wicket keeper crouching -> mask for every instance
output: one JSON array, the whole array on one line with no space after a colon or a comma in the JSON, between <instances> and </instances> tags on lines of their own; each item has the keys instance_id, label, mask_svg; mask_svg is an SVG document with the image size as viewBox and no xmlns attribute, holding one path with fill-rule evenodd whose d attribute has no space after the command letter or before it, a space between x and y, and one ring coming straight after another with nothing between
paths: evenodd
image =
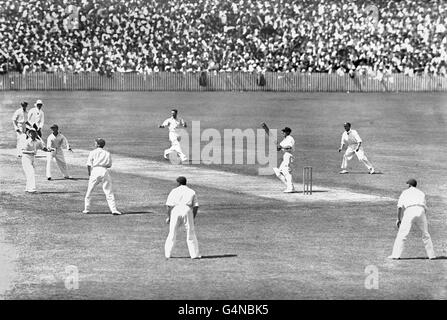
<instances>
[{"instance_id":1,"label":"wicket keeper crouching","mask_svg":"<svg viewBox=\"0 0 447 320\"><path fill-rule=\"evenodd\" d=\"M176 241L177 231L181 224L185 225L187 236L187 244L190 256L193 259L200 259L201 257L199 253L198 241L195 233L194 220L197 214L199 206L195 192L195 191L186 186L186 177L179 177L175 180L178 182L178 187L172 190L169 195L166 202L167 210L167 216L166 223L169 223L169 233L165 243L165 256L167 259L171 257L174 246Z\"/></svg>"}]
</instances>

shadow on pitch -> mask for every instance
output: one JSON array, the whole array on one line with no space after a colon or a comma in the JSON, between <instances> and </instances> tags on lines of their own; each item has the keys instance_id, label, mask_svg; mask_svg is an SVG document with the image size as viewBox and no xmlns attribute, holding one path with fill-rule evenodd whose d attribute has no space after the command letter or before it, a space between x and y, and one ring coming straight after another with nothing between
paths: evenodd
<instances>
[{"instance_id":1,"label":"shadow on pitch","mask_svg":"<svg viewBox=\"0 0 447 320\"><path fill-rule=\"evenodd\" d=\"M121 216L128 215L138 215L149 214L153 214L156 212L152 211L123 211L122 213L121 211ZM111 215L113 214L109 211L105 211L101 212L89 212L88 214L84 214L89 216L92 215ZM120 216L119 214L118 216Z\"/></svg>"},{"instance_id":2,"label":"shadow on pitch","mask_svg":"<svg viewBox=\"0 0 447 320\"><path fill-rule=\"evenodd\" d=\"M407 258L401 258L398 260L428 260L428 257L409 257ZM439 256L432 260L447 260L447 256Z\"/></svg>"},{"instance_id":3,"label":"shadow on pitch","mask_svg":"<svg viewBox=\"0 0 447 320\"><path fill-rule=\"evenodd\" d=\"M40 191L36 192L36 194L78 194L81 192L73 191Z\"/></svg>"},{"instance_id":4,"label":"shadow on pitch","mask_svg":"<svg viewBox=\"0 0 447 320\"><path fill-rule=\"evenodd\" d=\"M71 177L73 178L67 178L69 179L63 178L52 178L51 181L59 181L63 180L70 181L70 180L75 181L87 181L90 179L88 178L75 178Z\"/></svg>"},{"instance_id":5,"label":"shadow on pitch","mask_svg":"<svg viewBox=\"0 0 447 320\"><path fill-rule=\"evenodd\" d=\"M312 190L312 193L325 193L329 192L329 190ZM300 190L296 190L290 193L299 194L303 194L304 192L303 190L299 191Z\"/></svg>"},{"instance_id":6,"label":"shadow on pitch","mask_svg":"<svg viewBox=\"0 0 447 320\"><path fill-rule=\"evenodd\" d=\"M215 259L226 258L230 258L237 257L237 255L235 254L224 254L220 255L210 255L202 256L201 259ZM171 259L192 259L188 256L182 256L180 257L171 257Z\"/></svg>"},{"instance_id":7,"label":"shadow on pitch","mask_svg":"<svg viewBox=\"0 0 447 320\"><path fill-rule=\"evenodd\" d=\"M359 174L370 175L370 173L365 171L350 171L345 175L354 174ZM372 175L381 175L385 173L379 171L375 171Z\"/></svg>"}]
</instances>

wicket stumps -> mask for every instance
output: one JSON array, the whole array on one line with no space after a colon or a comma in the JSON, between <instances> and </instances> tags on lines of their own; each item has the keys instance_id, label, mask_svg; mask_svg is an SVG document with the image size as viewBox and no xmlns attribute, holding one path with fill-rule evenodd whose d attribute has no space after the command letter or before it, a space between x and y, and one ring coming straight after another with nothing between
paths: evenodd
<instances>
[{"instance_id":1,"label":"wicket stumps","mask_svg":"<svg viewBox=\"0 0 447 320\"><path fill-rule=\"evenodd\" d=\"M312 195L312 167L310 166L305 166L303 169L303 194L306 195Z\"/></svg>"}]
</instances>

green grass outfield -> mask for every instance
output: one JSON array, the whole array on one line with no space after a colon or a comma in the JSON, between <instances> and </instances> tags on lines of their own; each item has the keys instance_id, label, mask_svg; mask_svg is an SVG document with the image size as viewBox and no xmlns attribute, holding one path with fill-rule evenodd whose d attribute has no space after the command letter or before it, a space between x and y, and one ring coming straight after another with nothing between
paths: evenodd
<instances>
[{"instance_id":1,"label":"green grass outfield","mask_svg":"<svg viewBox=\"0 0 447 320\"><path fill-rule=\"evenodd\" d=\"M68 92L0 92L0 238L0 297L7 299L371 299L447 299L446 178L447 95L428 93L395 94L290 93ZM169 116L172 105L178 106L180 116L189 122L201 120L201 129L214 128L218 130L256 128L265 120L271 128L291 127L296 141L295 181L300 184L302 166L312 165L314 173L314 184L318 187L375 196L378 201L311 201L302 194L294 194L296 201L282 201L281 183L272 177L262 177L264 185L272 187L272 198L238 190L238 181L262 181L257 175L258 165L201 165L170 168L171 175L159 174L171 164L162 159L162 151L168 147L167 130L158 129L157 125ZM118 208L127 214L117 217L109 215L102 190L98 188L93 196L95 214L81 215L88 174L82 161L68 167L74 180L63 180L55 164L51 183L45 180L45 158L37 158L37 186L40 193L31 196L24 192L25 181L20 161L11 154L16 142L10 118L22 99L32 103L37 99L44 100L45 122L44 138L50 133L49 126L56 122L77 153L92 149L94 137L106 138L106 147L118 161L112 173ZM165 219L164 200L175 184L170 177L175 170L187 176L198 195L201 206L196 222L200 250L205 259L193 261L188 258L184 231L179 234L173 260L165 261L162 248L168 231ZM429 228L439 260L427 261L418 231L411 232L403 261L388 261L396 232L394 228L397 198L409 177L417 178L429 201ZM352 174L338 175L342 154L337 152L344 121L350 121L363 139L366 154L381 174L371 176L355 158L348 163ZM64 284L67 266L76 266L79 272L79 289L69 291ZM369 290L365 288L366 266L377 267L379 288ZM134 169L119 170L119 160L126 158L140 164ZM218 185L212 183L221 174L235 173L235 179ZM203 177L194 182L194 172L207 172L211 172L209 184ZM158 174L147 174L144 163L161 168Z\"/></svg>"}]
</instances>

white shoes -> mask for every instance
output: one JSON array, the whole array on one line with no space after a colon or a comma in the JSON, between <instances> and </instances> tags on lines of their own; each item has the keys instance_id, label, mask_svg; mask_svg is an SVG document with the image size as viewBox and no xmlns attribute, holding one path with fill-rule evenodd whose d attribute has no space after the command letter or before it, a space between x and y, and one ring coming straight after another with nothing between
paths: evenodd
<instances>
[{"instance_id":1,"label":"white shoes","mask_svg":"<svg viewBox=\"0 0 447 320\"><path fill-rule=\"evenodd\" d=\"M293 193L296 191L293 189L287 189L282 192L284 193Z\"/></svg>"},{"instance_id":2,"label":"white shoes","mask_svg":"<svg viewBox=\"0 0 447 320\"><path fill-rule=\"evenodd\" d=\"M89 214L89 211L87 210L83 210L82 213L85 214Z\"/></svg>"},{"instance_id":3,"label":"white shoes","mask_svg":"<svg viewBox=\"0 0 447 320\"><path fill-rule=\"evenodd\" d=\"M122 213L118 211L115 211L111 213L114 215L122 215Z\"/></svg>"},{"instance_id":4,"label":"white shoes","mask_svg":"<svg viewBox=\"0 0 447 320\"><path fill-rule=\"evenodd\" d=\"M391 255L386 258L394 260L398 260L401 258L397 257L394 257Z\"/></svg>"},{"instance_id":5,"label":"white shoes","mask_svg":"<svg viewBox=\"0 0 447 320\"><path fill-rule=\"evenodd\" d=\"M375 172L374 168L371 168L369 174L374 174Z\"/></svg>"},{"instance_id":6,"label":"white shoes","mask_svg":"<svg viewBox=\"0 0 447 320\"><path fill-rule=\"evenodd\" d=\"M349 172L346 170L342 170L338 173L342 174L346 174Z\"/></svg>"}]
</instances>

